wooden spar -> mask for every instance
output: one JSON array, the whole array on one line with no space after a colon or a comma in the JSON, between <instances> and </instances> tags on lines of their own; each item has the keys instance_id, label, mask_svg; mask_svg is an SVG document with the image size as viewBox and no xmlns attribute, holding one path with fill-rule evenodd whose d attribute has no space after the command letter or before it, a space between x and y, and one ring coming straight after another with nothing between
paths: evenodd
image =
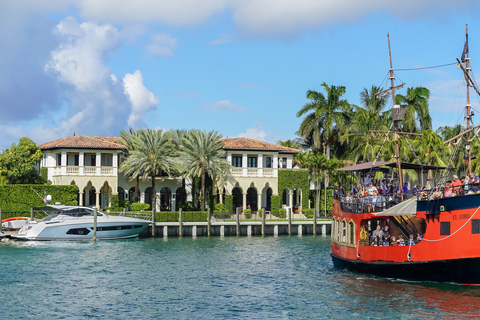
<instances>
[{"instance_id":1,"label":"wooden spar","mask_svg":"<svg viewBox=\"0 0 480 320\"><path fill-rule=\"evenodd\" d=\"M465 68L461 63L461 62L457 57L456 59L459 64L458 65L462 70L464 73L466 81L468 86L472 87L477 93L480 97L480 92L479 90L473 81L473 80L470 76Z\"/></svg>"},{"instance_id":2,"label":"wooden spar","mask_svg":"<svg viewBox=\"0 0 480 320\"><path fill-rule=\"evenodd\" d=\"M398 137L399 137L397 125L396 121L394 120L393 130L394 136L393 141L394 139L396 150L396 155L398 171L399 186L398 187L401 191L403 187L403 183L401 166ZM390 42L389 33L387 33L388 43L389 54L390 66L390 76L391 86L390 90L391 90L393 105L394 109L396 104L395 93L396 88L394 85L393 65L392 60L391 49ZM400 192L402 202L404 200L403 196L403 192Z\"/></svg>"},{"instance_id":3,"label":"wooden spar","mask_svg":"<svg viewBox=\"0 0 480 320\"><path fill-rule=\"evenodd\" d=\"M403 132L399 131L395 133L398 133L396 134L403 135L408 135L423 136L423 134L417 133ZM390 131L375 130L369 130L369 132L378 133L394 133Z\"/></svg>"},{"instance_id":4,"label":"wooden spar","mask_svg":"<svg viewBox=\"0 0 480 320\"><path fill-rule=\"evenodd\" d=\"M479 127L480 127L480 125L475 125L477 126L472 127L469 129L459 134L444 142L444 145L447 144L453 140L457 139L464 135L464 134L472 131Z\"/></svg>"}]
</instances>

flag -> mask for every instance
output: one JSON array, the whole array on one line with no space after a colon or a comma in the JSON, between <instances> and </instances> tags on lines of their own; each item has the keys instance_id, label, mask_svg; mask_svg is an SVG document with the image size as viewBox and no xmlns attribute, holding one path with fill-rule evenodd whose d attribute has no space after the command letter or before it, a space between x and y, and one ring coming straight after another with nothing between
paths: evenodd
<instances>
[{"instance_id":1,"label":"flag","mask_svg":"<svg viewBox=\"0 0 480 320\"><path fill-rule=\"evenodd\" d=\"M468 53L468 35L467 33L466 38L463 51L461 58L461 60L464 64L466 62L465 58L467 53Z\"/></svg>"}]
</instances>

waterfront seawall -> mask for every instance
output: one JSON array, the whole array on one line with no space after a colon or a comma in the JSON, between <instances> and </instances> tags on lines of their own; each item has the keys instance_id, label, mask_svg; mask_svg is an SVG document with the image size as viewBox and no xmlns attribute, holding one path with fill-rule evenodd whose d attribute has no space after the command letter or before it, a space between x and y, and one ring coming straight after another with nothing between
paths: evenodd
<instances>
[{"instance_id":1,"label":"waterfront seawall","mask_svg":"<svg viewBox=\"0 0 480 320\"><path fill-rule=\"evenodd\" d=\"M263 235L267 236L290 235L310 235L314 234L321 235L326 235L331 233L331 220L317 220L314 233L314 222L307 220L303 221L293 221L290 223L287 221L266 221L262 229L262 221L242 221L238 224L234 221L221 221L211 222L209 229L208 222L185 222L181 223L175 222L156 222L156 237L191 237L208 236L210 228L210 236L259 236ZM150 237L152 233L150 226L139 235L142 237Z\"/></svg>"}]
</instances>

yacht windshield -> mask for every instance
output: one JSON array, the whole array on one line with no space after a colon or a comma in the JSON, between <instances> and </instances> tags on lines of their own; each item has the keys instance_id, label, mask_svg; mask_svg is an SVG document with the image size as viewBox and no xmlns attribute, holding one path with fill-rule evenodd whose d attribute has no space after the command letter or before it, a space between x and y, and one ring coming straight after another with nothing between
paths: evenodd
<instances>
[{"instance_id":1,"label":"yacht windshield","mask_svg":"<svg viewBox=\"0 0 480 320\"><path fill-rule=\"evenodd\" d=\"M62 215L66 215L74 217L89 216L94 216L94 210L89 208L74 208L70 209L66 209L61 212ZM103 215L99 212L97 212L97 215L99 216Z\"/></svg>"}]
</instances>

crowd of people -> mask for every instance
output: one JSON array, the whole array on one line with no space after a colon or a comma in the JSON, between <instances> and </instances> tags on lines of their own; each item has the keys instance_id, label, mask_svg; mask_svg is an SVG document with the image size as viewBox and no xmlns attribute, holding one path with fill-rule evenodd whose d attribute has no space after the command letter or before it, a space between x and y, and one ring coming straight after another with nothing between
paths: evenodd
<instances>
[{"instance_id":1,"label":"crowd of people","mask_svg":"<svg viewBox=\"0 0 480 320\"><path fill-rule=\"evenodd\" d=\"M452 197L471 194L480 193L480 177L472 173L459 179L457 175L453 175L453 180L446 181L446 185L429 190L425 187L417 185L410 190L406 182L400 188L395 181L391 181L387 179L372 181L367 178L363 184L354 183L352 187L346 191L340 183L337 183L334 188L334 196L348 204L361 204L356 206L356 210L360 211L370 212L381 207L389 207L400 202L413 196L417 196L419 200L428 200Z\"/></svg>"},{"instance_id":2,"label":"crowd of people","mask_svg":"<svg viewBox=\"0 0 480 320\"><path fill-rule=\"evenodd\" d=\"M404 239L403 235L398 235L398 239L394 236L391 235L390 230L388 224L382 229L380 225L377 225L377 228L372 233L370 237L370 242L372 246L409 246L414 245L418 243L423 239L423 235L419 233L415 236L411 234L408 239Z\"/></svg>"}]
</instances>

